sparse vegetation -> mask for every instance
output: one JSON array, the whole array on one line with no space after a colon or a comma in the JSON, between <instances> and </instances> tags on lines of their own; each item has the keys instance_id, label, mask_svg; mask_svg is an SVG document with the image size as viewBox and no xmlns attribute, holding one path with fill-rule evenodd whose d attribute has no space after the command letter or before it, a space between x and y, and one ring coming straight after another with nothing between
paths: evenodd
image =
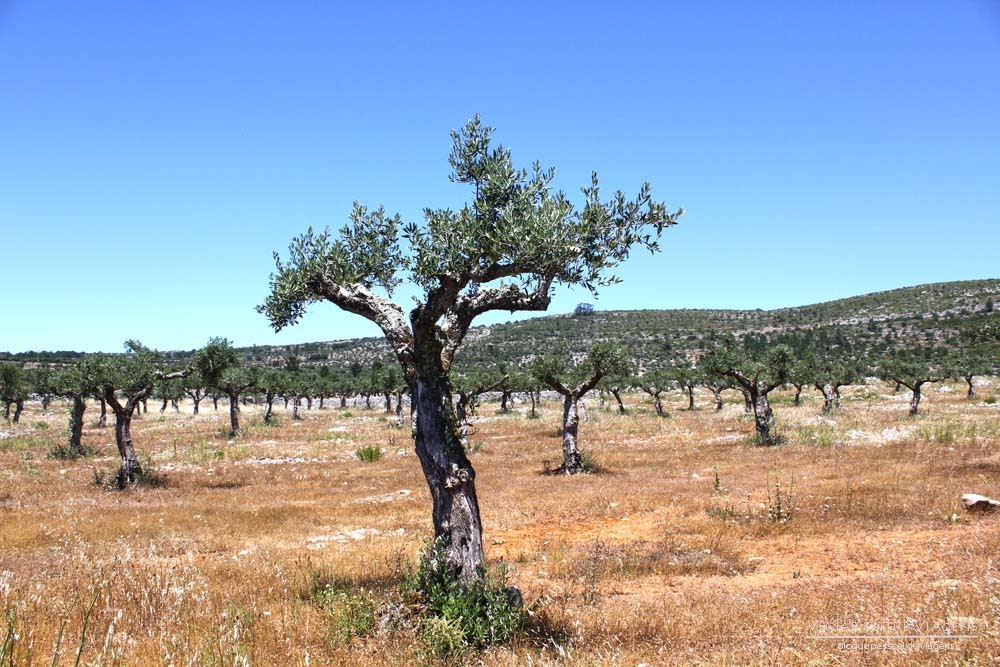
<instances>
[{"instance_id":1,"label":"sparse vegetation","mask_svg":"<svg viewBox=\"0 0 1000 667\"><path fill-rule=\"evenodd\" d=\"M355 456L360 460L367 463L372 463L378 461L382 455L382 451L378 446L366 445L355 450Z\"/></svg>"},{"instance_id":2,"label":"sparse vegetation","mask_svg":"<svg viewBox=\"0 0 1000 667\"><path fill-rule=\"evenodd\" d=\"M989 598L970 592L993 585L983 564L1000 545L991 517L966 517L957 499L999 468L1000 412L968 402L960 379L933 395L934 410L915 423L899 418L907 398L883 383L843 388L845 408L823 419L816 394L800 409L778 407L788 442L779 450L748 445L738 394L720 411L686 411L687 396L676 390L664 396L671 420L640 411L588 424L589 451L616 474L559 482L558 494L533 494L539 465L561 419L561 403L544 396L537 421L483 418L477 425L479 479L496 501L483 515L492 568L504 563L524 591L523 623L500 595L506 584L491 578L491 595L467 604L433 592L435 612L426 594L404 584L407 570L417 573L426 527L416 462L390 446L375 467L357 465L356 449L385 442L385 421L363 409L315 411L298 423L284 417L292 410L275 404L278 426L246 429L243 439L227 443L210 409L195 415L189 401L157 420L135 421L135 438L142 443L142 470L167 474L167 485L136 484L123 501L105 489L117 474L108 459L51 459L47 453L66 442L62 427L72 401L56 399L44 415L38 401L27 401L19 434L0 440L0 515L0 612L11 609L17 665L24 664L29 638L47 665L62 626L61 661L72 664L79 645L82 665L103 662L160 663L165 641L181 664L230 664L241 654L260 662L304 662L361 665L441 660L543 663L565 650L584 663L657 664L662 645L692 645L684 660L761 664L788 645L799 654L791 663L820 661L830 647L800 639L799 630L868 608L933 624L948 615L990 620ZM458 619L457 610L480 612L495 604L512 636L480 654L493 625ZM967 656L988 654L991 637L978 631L955 646ZM110 432L87 425L81 444L106 452ZM243 407L248 424L260 424L265 405L252 402ZM905 660L932 664L939 655L918 649ZM763 623L774 632L763 639L738 630ZM336 573L306 586L312 571ZM627 392L625 404L638 405L645 395ZM778 389L776 395L790 405L793 391ZM84 608L97 598L84 632ZM172 641L179 626L189 634Z\"/></svg>"}]
</instances>

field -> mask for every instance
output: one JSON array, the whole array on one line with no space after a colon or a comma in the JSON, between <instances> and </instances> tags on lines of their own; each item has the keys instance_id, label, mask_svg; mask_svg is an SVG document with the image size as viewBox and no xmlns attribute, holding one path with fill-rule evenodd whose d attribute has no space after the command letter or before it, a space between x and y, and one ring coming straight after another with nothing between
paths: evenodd
<instances>
[{"instance_id":1,"label":"field","mask_svg":"<svg viewBox=\"0 0 1000 667\"><path fill-rule=\"evenodd\" d=\"M601 467L598 474L562 478L542 474L560 461L559 404L547 402L539 419L528 419L523 403L512 414L498 415L497 403L482 404L472 437L488 559L521 588L531 616L516 641L449 660L485 665L821 665L996 664L1000 659L1000 516L967 514L960 494L1000 495L1000 385L995 379L971 402L958 383L926 390L921 417L906 418L907 394L877 383L847 389L841 412L823 419L817 392L806 392L800 407L784 392L773 401L784 446L754 448L738 394L729 391L725 410L716 414L705 391L692 413L678 392L671 393L670 418L657 419L642 395L627 396L631 414L621 417L591 396L580 442ZM96 428L94 406L89 407L84 442L98 452L82 462L53 459L48 453L65 439L66 407L57 401L46 414L33 402L0 442L0 626L4 665L76 664L87 665L403 665L440 662L433 642L415 626L352 637L350 613L320 601L317 593L331 584L348 599L390 600L431 532L429 495L405 430L392 429L380 408L316 406L296 422L280 407L278 426L261 425L259 407L244 407L245 438L226 439L227 408L159 412L153 401L133 429L138 448L156 482L121 493L99 485L117 467L112 428ZM383 449L380 460L362 463L354 452L365 445ZM962 635L951 639L886 639L886 635ZM821 635L876 636L871 639L830 639Z\"/></svg>"}]
</instances>

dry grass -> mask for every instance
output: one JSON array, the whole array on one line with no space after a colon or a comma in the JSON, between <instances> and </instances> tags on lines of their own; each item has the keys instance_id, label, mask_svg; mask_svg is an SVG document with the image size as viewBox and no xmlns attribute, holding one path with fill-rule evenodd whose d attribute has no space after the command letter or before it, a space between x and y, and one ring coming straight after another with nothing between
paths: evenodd
<instances>
[{"instance_id":1,"label":"dry grass","mask_svg":"<svg viewBox=\"0 0 1000 667\"><path fill-rule=\"evenodd\" d=\"M539 474L559 459L558 406L547 404L542 419L497 415L494 403L481 406L475 457L489 559L506 562L532 611L531 624L516 642L465 658L469 664L704 664L715 665L996 664L1000 659L999 516L967 516L958 499L965 491L1000 496L1000 406L967 402L956 384L953 392L928 392L919 418L906 418L905 396L876 385L848 390L841 413L820 419L817 396L794 408L784 396L775 407L786 446L760 449L749 445L750 426L735 395L721 414L712 412L706 392L699 395L700 410L690 413L676 391L669 419L657 419L638 394L626 418L590 405L590 420L581 426L581 441L608 473L567 479ZM98 450L97 458L70 463L46 457L64 436L65 406L56 404L49 415L30 405L13 436L0 440L0 640L12 629L15 665L50 665L62 627L57 664L97 665L364 665L433 662L416 635L402 633L343 641L331 629L328 613L308 599L316 579L381 593L393 588L429 533L429 496L405 433L389 427L381 411L356 407L306 411L305 420L264 427L254 407L246 408L247 436L236 442L224 437L225 413L148 415L133 426L138 449L166 479L162 486L119 493L100 489L93 478L115 467L112 430L87 427L84 442ZM908 651L838 651L837 640L808 638L826 631L904 625L926 632L959 631L974 638L949 641L942 651L907 640ZM362 464L354 452L365 445L383 448L381 460ZM979 393L995 396L997 383Z\"/></svg>"}]
</instances>

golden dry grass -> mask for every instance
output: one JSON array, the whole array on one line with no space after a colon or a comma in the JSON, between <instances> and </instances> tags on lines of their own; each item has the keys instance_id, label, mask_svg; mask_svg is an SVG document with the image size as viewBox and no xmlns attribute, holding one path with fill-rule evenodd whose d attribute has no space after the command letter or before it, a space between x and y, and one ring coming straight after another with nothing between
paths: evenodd
<instances>
[{"instance_id":1,"label":"golden dry grass","mask_svg":"<svg viewBox=\"0 0 1000 667\"><path fill-rule=\"evenodd\" d=\"M966 401L961 391L928 391L920 418L906 418L905 396L874 385L849 389L840 414L818 418L819 399L811 395L797 408L781 395L774 406L787 445L765 449L749 445L750 424L734 395L720 415L711 410L706 392L699 395L700 410L689 413L675 391L669 419L656 419L640 395L630 397L632 414L623 418L589 400L590 422L581 425L582 442L607 472L565 479L539 474L559 459L558 405L547 405L541 419L496 414L496 404L482 405L473 440L488 559L506 562L532 611L530 627L512 644L464 657L467 664L712 665L998 664L1000 516L969 516L960 508L962 492L1000 496L1000 406ZM339 642L323 609L307 600L311 578L379 591L398 584L401 564L412 563L429 533L429 497L406 433L391 429L378 409L312 409L300 423L279 409L280 426L264 427L254 406L244 409L247 436L238 442L225 438L226 408L213 413L209 404L200 416L150 413L133 426L138 449L166 479L164 486L112 493L94 485L94 476L114 470L113 430L87 427L84 441L100 451L94 459L73 462L48 459L47 452L64 438L66 407L57 403L48 415L30 405L15 436L0 441L0 630L0 641L13 628L16 665L49 665L64 623L57 664L74 664L79 645L82 665L406 665L428 660L419 639L405 633ZM840 650L838 640L809 638L818 634L902 630L970 634L938 648L905 639L906 650ZM361 464L353 452L364 444L385 448L381 461ZM81 645L84 610L95 599ZM982 395L997 395L997 382Z\"/></svg>"}]
</instances>

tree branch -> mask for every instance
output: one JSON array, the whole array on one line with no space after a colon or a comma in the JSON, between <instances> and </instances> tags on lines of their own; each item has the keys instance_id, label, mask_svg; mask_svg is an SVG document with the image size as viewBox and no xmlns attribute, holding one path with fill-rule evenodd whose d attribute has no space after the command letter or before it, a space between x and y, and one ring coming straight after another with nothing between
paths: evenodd
<instances>
[{"instance_id":1,"label":"tree branch","mask_svg":"<svg viewBox=\"0 0 1000 667\"><path fill-rule=\"evenodd\" d=\"M509 284L498 287L483 289L475 293L460 296L454 306L447 314L443 329L447 338L446 353L451 360L462 342L474 319L483 313L495 310L522 311L544 311L550 303L550 291L553 280L553 275L540 276L534 291L527 292L518 285Z\"/></svg>"},{"instance_id":2,"label":"tree branch","mask_svg":"<svg viewBox=\"0 0 1000 667\"><path fill-rule=\"evenodd\" d=\"M346 311L362 316L378 325L393 348L394 353L407 369L413 367L412 350L413 337L402 308L391 300L377 295L359 283L348 285L341 285L329 282L324 277L320 277L315 286L316 292L329 301Z\"/></svg>"}]
</instances>

